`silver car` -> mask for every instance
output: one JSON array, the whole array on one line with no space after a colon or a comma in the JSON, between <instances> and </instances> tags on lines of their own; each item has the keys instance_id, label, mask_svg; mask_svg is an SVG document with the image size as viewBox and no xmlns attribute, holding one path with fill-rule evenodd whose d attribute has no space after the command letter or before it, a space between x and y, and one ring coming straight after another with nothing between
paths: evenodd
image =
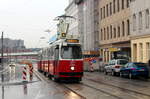
<instances>
[{"instance_id":1,"label":"silver car","mask_svg":"<svg viewBox=\"0 0 150 99\"><path fill-rule=\"evenodd\" d=\"M110 63L109 61L108 66L107 64L104 68L104 72L107 76L108 73L111 73L113 75L120 74L120 71L121 67L128 63L129 61L125 59L113 59L115 60L110 60Z\"/></svg>"}]
</instances>

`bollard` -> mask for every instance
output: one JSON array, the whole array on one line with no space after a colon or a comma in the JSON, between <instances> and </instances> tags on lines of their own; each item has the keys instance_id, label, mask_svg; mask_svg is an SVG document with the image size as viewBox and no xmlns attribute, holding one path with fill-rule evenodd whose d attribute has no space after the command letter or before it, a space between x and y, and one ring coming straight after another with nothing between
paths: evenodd
<instances>
[{"instance_id":1,"label":"bollard","mask_svg":"<svg viewBox=\"0 0 150 99\"><path fill-rule=\"evenodd\" d=\"M27 61L24 61L20 64L24 64L28 66L28 73L27 70L27 69L24 65L23 72L23 81L25 81L26 83L27 79L27 73L29 74L29 78L31 82L33 78L33 66L31 62Z\"/></svg>"},{"instance_id":2,"label":"bollard","mask_svg":"<svg viewBox=\"0 0 150 99\"><path fill-rule=\"evenodd\" d=\"M94 72L93 63L91 63L90 66L90 72Z\"/></svg>"},{"instance_id":3,"label":"bollard","mask_svg":"<svg viewBox=\"0 0 150 99\"><path fill-rule=\"evenodd\" d=\"M22 73L23 82L26 82L27 80L27 69L24 65Z\"/></svg>"},{"instance_id":4,"label":"bollard","mask_svg":"<svg viewBox=\"0 0 150 99\"><path fill-rule=\"evenodd\" d=\"M27 95L27 84L25 84L24 83L23 88L24 95Z\"/></svg>"},{"instance_id":5,"label":"bollard","mask_svg":"<svg viewBox=\"0 0 150 99\"><path fill-rule=\"evenodd\" d=\"M30 71L29 69L30 78L30 81L32 81L33 77L33 66L31 66L29 67Z\"/></svg>"}]
</instances>

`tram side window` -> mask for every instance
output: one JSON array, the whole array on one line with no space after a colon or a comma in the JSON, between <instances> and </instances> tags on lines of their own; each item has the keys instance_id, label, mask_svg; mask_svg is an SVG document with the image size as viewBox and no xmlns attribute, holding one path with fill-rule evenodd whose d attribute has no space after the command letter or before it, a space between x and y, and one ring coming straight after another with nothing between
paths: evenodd
<instances>
[{"instance_id":1,"label":"tram side window","mask_svg":"<svg viewBox=\"0 0 150 99\"><path fill-rule=\"evenodd\" d=\"M49 58L52 59L53 59L54 51L53 53L53 48L50 48L49 51Z\"/></svg>"},{"instance_id":2,"label":"tram side window","mask_svg":"<svg viewBox=\"0 0 150 99\"><path fill-rule=\"evenodd\" d=\"M42 59L45 60L45 51L43 51L42 55Z\"/></svg>"},{"instance_id":3,"label":"tram side window","mask_svg":"<svg viewBox=\"0 0 150 99\"><path fill-rule=\"evenodd\" d=\"M59 49L57 47L55 50L55 59L58 60L59 58Z\"/></svg>"},{"instance_id":4,"label":"tram side window","mask_svg":"<svg viewBox=\"0 0 150 99\"><path fill-rule=\"evenodd\" d=\"M49 58L49 54L48 56L49 50L47 48L46 53L46 58L48 61Z\"/></svg>"},{"instance_id":5,"label":"tram side window","mask_svg":"<svg viewBox=\"0 0 150 99\"><path fill-rule=\"evenodd\" d=\"M51 59L51 49L49 49L48 52L48 58Z\"/></svg>"},{"instance_id":6,"label":"tram side window","mask_svg":"<svg viewBox=\"0 0 150 99\"><path fill-rule=\"evenodd\" d=\"M54 56L57 61L59 58L59 46L56 46L55 50L54 48L55 52L54 50L55 54Z\"/></svg>"}]
</instances>

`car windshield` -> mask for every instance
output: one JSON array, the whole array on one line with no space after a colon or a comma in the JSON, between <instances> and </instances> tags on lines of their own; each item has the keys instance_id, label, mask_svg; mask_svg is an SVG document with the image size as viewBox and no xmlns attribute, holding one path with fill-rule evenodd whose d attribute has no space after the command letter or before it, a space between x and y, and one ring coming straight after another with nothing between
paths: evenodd
<instances>
[{"instance_id":1,"label":"car windshield","mask_svg":"<svg viewBox=\"0 0 150 99\"><path fill-rule=\"evenodd\" d=\"M119 63L120 65L124 65L128 63L128 61L126 60L119 60Z\"/></svg>"},{"instance_id":2,"label":"car windshield","mask_svg":"<svg viewBox=\"0 0 150 99\"><path fill-rule=\"evenodd\" d=\"M135 66L140 67L144 67L148 66L144 63L135 63L134 62Z\"/></svg>"},{"instance_id":3,"label":"car windshield","mask_svg":"<svg viewBox=\"0 0 150 99\"><path fill-rule=\"evenodd\" d=\"M79 46L63 46L61 49L61 57L64 59L81 59L82 58L82 54L81 47Z\"/></svg>"}]
</instances>

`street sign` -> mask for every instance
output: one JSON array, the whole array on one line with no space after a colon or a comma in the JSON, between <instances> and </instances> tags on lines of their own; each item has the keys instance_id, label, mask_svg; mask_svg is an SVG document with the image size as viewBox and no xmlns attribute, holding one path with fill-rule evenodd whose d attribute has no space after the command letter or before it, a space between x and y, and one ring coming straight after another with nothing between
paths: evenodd
<instances>
[{"instance_id":1,"label":"street sign","mask_svg":"<svg viewBox=\"0 0 150 99\"><path fill-rule=\"evenodd\" d=\"M109 48L107 49L111 52L115 52L120 50L120 48Z\"/></svg>"}]
</instances>

